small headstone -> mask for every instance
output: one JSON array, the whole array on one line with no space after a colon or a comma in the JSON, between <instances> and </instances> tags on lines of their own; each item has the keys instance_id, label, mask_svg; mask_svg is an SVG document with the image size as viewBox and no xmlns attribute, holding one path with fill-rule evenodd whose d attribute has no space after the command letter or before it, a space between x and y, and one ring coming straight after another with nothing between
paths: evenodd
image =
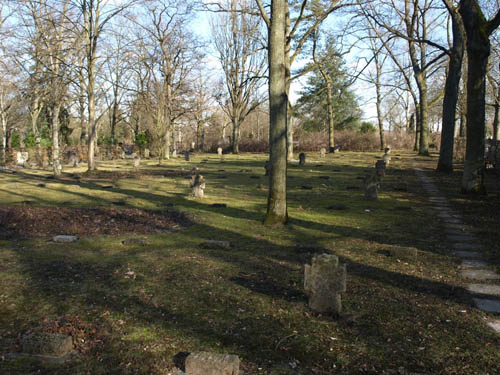
<instances>
[{"instance_id":1,"label":"small headstone","mask_svg":"<svg viewBox=\"0 0 500 375\"><path fill-rule=\"evenodd\" d=\"M136 156L134 159L134 168L136 168L140 167L140 160L141 160L139 156Z\"/></svg>"},{"instance_id":2,"label":"small headstone","mask_svg":"<svg viewBox=\"0 0 500 375\"><path fill-rule=\"evenodd\" d=\"M147 147L145 150L144 148L144 158L148 159L150 156L150 151ZM175 150L174 149L173 156L174 157L175 157L174 152L175 154Z\"/></svg>"},{"instance_id":3,"label":"small headstone","mask_svg":"<svg viewBox=\"0 0 500 375\"><path fill-rule=\"evenodd\" d=\"M200 248L207 249L219 249L221 248L226 249L230 249L232 244L228 241L214 240L207 240L199 245Z\"/></svg>"},{"instance_id":4,"label":"small headstone","mask_svg":"<svg viewBox=\"0 0 500 375\"><path fill-rule=\"evenodd\" d=\"M391 148L392 147L388 146L384 149L384 153L387 154L389 154L391 152Z\"/></svg>"},{"instance_id":5,"label":"small headstone","mask_svg":"<svg viewBox=\"0 0 500 375\"><path fill-rule=\"evenodd\" d=\"M192 188L192 195L196 198L204 198L205 181L202 175L196 174L192 177L190 184L191 190Z\"/></svg>"},{"instance_id":6,"label":"small headstone","mask_svg":"<svg viewBox=\"0 0 500 375\"><path fill-rule=\"evenodd\" d=\"M221 157L222 157L223 153L223 151L222 147L218 147L217 150L218 156Z\"/></svg>"},{"instance_id":7,"label":"small headstone","mask_svg":"<svg viewBox=\"0 0 500 375\"><path fill-rule=\"evenodd\" d=\"M264 164L265 172L265 176L269 176L271 172L271 163L270 161L266 161L265 166Z\"/></svg>"},{"instance_id":8,"label":"small headstone","mask_svg":"<svg viewBox=\"0 0 500 375\"><path fill-rule=\"evenodd\" d=\"M389 166L391 160L391 156L387 154L386 153L383 157L383 160L386 164L386 166Z\"/></svg>"},{"instance_id":9,"label":"small headstone","mask_svg":"<svg viewBox=\"0 0 500 375\"><path fill-rule=\"evenodd\" d=\"M184 154L185 161L190 161L190 155L188 151L185 151Z\"/></svg>"},{"instance_id":10,"label":"small headstone","mask_svg":"<svg viewBox=\"0 0 500 375\"><path fill-rule=\"evenodd\" d=\"M21 342L22 352L28 354L40 356L61 357L69 354L73 349L72 336L62 334L36 333L32 333L22 337Z\"/></svg>"},{"instance_id":11,"label":"small headstone","mask_svg":"<svg viewBox=\"0 0 500 375\"><path fill-rule=\"evenodd\" d=\"M78 240L78 236L74 235L57 235L52 237L54 242L63 243L69 243L74 242Z\"/></svg>"},{"instance_id":12,"label":"small headstone","mask_svg":"<svg viewBox=\"0 0 500 375\"><path fill-rule=\"evenodd\" d=\"M299 155L299 165L305 165L306 161L306 154L302 152Z\"/></svg>"},{"instance_id":13,"label":"small headstone","mask_svg":"<svg viewBox=\"0 0 500 375\"><path fill-rule=\"evenodd\" d=\"M16 157L16 164L20 166L24 166L24 164L28 161L29 157L29 156L28 152L17 152Z\"/></svg>"},{"instance_id":14,"label":"small headstone","mask_svg":"<svg viewBox=\"0 0 500 375\"><path fill-rule=\"evenodd\" d=\"M309 297L309 307L316 312L328 312L338 314L341 312L341 298L340 293L346 291L346 265L340 265L338 256L330 254L321 254L321 255L313 257L311 265L305 264L304 283L304 288Z\"/></svg>"},{"instance_id":15,"label":"small headstone","mask_svg":"<svg viewBox=\"0 0 500 375\"><path fill-rule=\"evenodd\" d=\"M375 165L376 173L377 176L380 177L384 177L385 175L386 165L385 161L381 160L378 160Z\"/></svg>"},{"instance_id":16,"label":"small headstone","mask_svg":"<svg viewBox=\"0 0 500 375\"><path fill-rule=\"evenodd\" d=\"M375 174L369 174L364 177L364 182L365 198L368 200L372 201L376 201L378 198L379 179L378 178Z\"/></svg>"},{"instance_id":17,"label":"small headstone","mask_svg":"<svg viewBox=\"0 0 500 375\"><path fill-rule=\"evenodd\" d=\"M336 153L340 152L340 145L336 145L335 147L334 145L333 152Z\"/></svg>"},{"instance_id":18,"label":"small headstone","mask_svg":"<svg viewBox=\"0 0 500 375\"><path fill-rule=\"evenodd\" d=\"M196 145L196 143L195 142L191 142L191 150L194 150Z\"/></svg>"},{"instance_id":19,"label":"small headstone","mask_svg":"<svg viewBox=\"0 0 500 375\"><path fill-rule=\"evenodd\" d=\"M326 154L326 150L325 148L321 148L320 151L320 156L321 158L325 158Z\"/></svg>"},{"instance_id":20,"label":"small headstone","mask_svg":"<svg viewBox=\"0 0 500 375\"><path fill-rule=\"evenodd\" d=\"M224 354L205 352L197 352L195 353L191 353L186 359L185 363L186 375L238 375L239 373L240 359L235 355Z\"/></svg>"},{"instance_id":21,"label":"small headstone","mask_svg":"<svg viewBox=\"0 0 500 375\"><path fill-rule=\"evenodd\" d=\"M177 151L174 149L172 153L172 158L176 158L177 156Z\"/></svg>"}]
</instances>

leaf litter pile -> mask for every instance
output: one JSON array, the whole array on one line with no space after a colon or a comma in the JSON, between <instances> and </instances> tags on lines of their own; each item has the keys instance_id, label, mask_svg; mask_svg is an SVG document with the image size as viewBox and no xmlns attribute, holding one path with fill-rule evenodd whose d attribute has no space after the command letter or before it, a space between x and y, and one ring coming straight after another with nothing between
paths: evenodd
<instances>
[{"instance_id":1,"label":"leaf litter pile","mask_svg":"<svg viewBox=\"0 0 500 375\"><path fill-rule=\"evenodd\" d=\"M184 214L177 211L163 210L124 209L106 208L90 209L86 208L48 207L36 207L4 206L0 208L0 239L44 237L60 234L70 234L82 236L99 235L117 235L127 233L148 234L165 232L178 230L191 225L192 221Z\"/></svg>"}]
</instances>

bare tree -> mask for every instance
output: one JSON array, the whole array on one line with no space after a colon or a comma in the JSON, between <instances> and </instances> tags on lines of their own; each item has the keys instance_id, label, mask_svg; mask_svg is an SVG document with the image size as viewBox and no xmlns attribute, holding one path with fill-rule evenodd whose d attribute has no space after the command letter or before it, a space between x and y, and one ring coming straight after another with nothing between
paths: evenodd
<instances>
[{"instance_id":1,"label":"bare tree","mask_svg":"<svg viewBox=\"0 0 500 375\"><path fill-rule=\"evenodd\" d=\"M259 91L266 66L266 61L261 44L260 31L260 18L251 14L250 5L243 0L230 0L226 7L231 11L217 14L211 21L213 40L224 75L225 85L229 99L225 101L225 95L218 96L219 103L231 120L233 130L232 139L232 153L239 153L240 125L245 119L264 99Z\"/></svg>"}]
</instances>

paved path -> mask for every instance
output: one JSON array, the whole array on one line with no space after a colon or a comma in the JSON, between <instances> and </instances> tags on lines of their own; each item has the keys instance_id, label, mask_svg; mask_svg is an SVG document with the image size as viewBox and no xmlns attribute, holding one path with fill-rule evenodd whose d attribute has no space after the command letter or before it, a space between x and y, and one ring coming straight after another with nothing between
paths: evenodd
<instances>
[{"instance_id":1,"label":"paved path","mask_svg":"<svg viewBox=\"0 0 500 375\"><path fill-rule=\"evenodd\" d=\"M441 219L444 225L446 237L451 246L452 250L451 254L462 260L462 269L460 273L462 277L470 281L467 289L472 295L474 303L477 308L490 313L500 314L500 285L488 283L491 280L500 280L500 275L492 271L491 267L482 257L481 249L474 235L467 232L460 214L454 211L451 207L446 197L440 193L437 187L427 175L422 171L417 169L415 172L423 187L429 196L429 201L433 209L437 212L437 216ZM500 334L500 319L492 319L487 324L496 332Z\"/></svg>"}]
</instances>

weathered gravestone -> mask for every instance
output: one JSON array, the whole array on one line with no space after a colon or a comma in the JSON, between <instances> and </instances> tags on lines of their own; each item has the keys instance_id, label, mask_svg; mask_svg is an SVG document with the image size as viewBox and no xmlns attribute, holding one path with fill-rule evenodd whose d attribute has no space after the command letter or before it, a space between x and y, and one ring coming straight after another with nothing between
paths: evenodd
<instances>
[{"instance_id":1,"label":"weathered gravestone","mask_svg":"<svg viewBox=\"0 0 500 375\"><path fill-rule=\"evenodd\" d=\"M269 161L267 161L264 166L265 170L265 176L269 176L271 172L271 162Z\"/></svg>"},{"instance_id":2,"label":"weathered gravestone","mask_svg":"<svg viewBox=\"0 0 500 375\"><path fill-rule=\"evenodd\" d=\"M29 158L29 156L28 152L17 152L16 157L16 164L20 166L24 166L27 162Z\"/></svg>"},{"instance_id":3,"label":"weathered gravestone","mask_svg":"<svg viewBox=\"0 0 500 375\"><path fill-rule=\"evenodd\" d=\"M176 158L177 156L177 151L174 149L172 153L172 158Z\"/></svg>"},{"instance_id":4,"label":"weathered gravestone","mask_svg":"<svg viewBox=\"0 0 500 375\"><path fill-rule=\"evenodd\" d=\"M192 195L196 198L204 198L205 181L202 175L196 174L192 177L190 184L191 190L192 188Z\"/></svg>"},{"instance_id":5,"label":"weathered gravestone","mask_svg":"<svg viewBox=\"0 0 500 375\"><path fill-rule=\"evenodd\" d=\"M204 352L197 352L195 353L191 353L186 359L185 363L186 375L238 375L239 373L240 359L235 355Z\"/></svg>"},{"instance_id":6,"label":"weathered gravestone","mask_svg":"<svg viewBox=\"0 0 500 375\"><path fill-rule=\"evenodd\" d=\"M311 265L305 264L304 284L304 288L309 297L309 306L313 311L325 313L325 312L339 314L341 311L341 298L340 293L346 291L346 265L340 265L338 256L330 254L323 254L313 257Z\"/></svg>"},{"instance_id":7,"label":"weathered gravestone","mask_svg":"<svg viewBox=\"0 0 500 375\"><path fill-rule=\"evenodd\" d=\"M191 150L194 150L196 145L196 143L195 142L191 142Z\"/></svg>"},{"instance_id":8,"label":"weathered gravestone","mask_svg":"<svg viewBox=\"0 0 500 375\"><path fill-rule=\"evenodd\" d=\"M39 359L46 360L55 360L59 359L62 361L72 352L73 348L72 336L61 334L37 333L32 333L22 337L21 342L22 353L27 354Z\"/></svg>"},{"instance_id":9,"label":"weathered gravestone","mask_svg":"<svg viewBox=\"0 0 500 375\"><path fill-rule=\"evenodd\" d=\"M223 156L223 151L222 147L218 147L217 150L218 156L221 157Z\"/></svg>"},{"instance_id":10,"label":"weathered gravestone","mask_svg":"<svg viewBox=\"0 0 500 375\"><path fill-rule=\"evenodd\" d=\"M326 150L325 148L321 148L320 153L321 158L325 158L326 154Z\"/></svg>"},{"instance_id":11,"label":"weathered gravestone","mask_svg":"<svg viewBox=\"0 0 500 375\"><path fill-rule=\"evenodd\" d=\"M78 240L78 236L74 235L57 235L52 237L54 238L52 239L54 242L63 243L67 243L74 242Z\"/></svg>"},{"instance_id":12,"label":"weathered gravestone","mask_svg":"<svg viewBox=\"0 0 500 375\"><path fill-rule=\"evenodd\" d=\"M384 152L385 154L389 154L391 152L391 148L392 147L389 146L385 147Z\"/></svg>"},{"instance_id":13,"label":"weathered gravestone","mask_svg":"<svg viewBox=\"0 0 500 375\"><path fill-rule=\"evenodd\" d=\"M391 156L388 154L384 154L383 159L383 160L386 164L386 167L389 166L391 160Z\"/></svg>"},{"instance_id":14,"label":"weathered gravestone","mask_svg":"<svg viewBox=\"0 0 500 375\"><path fill-rule=\"evenodd\" d=\"M188 151L185 151L184 154L185 161L190 161L190 155Z\"/></svg>"},{"instance_id":15,"label":"weathered gravestone","mask_svg":"<svg viewBox=\"0 0 500 375\"><path fill-rule=\"evenodd\" d=\"M305 165L306 161L306 154L302 152L302 153L299 154L299 165Z\"/></svg>"},{"instance_id":16,"label":"weathered gravestone","mask_svg":"<svg viewBox=\"0 0 500 375\"><path fill-rule=\"evenodd\" d=\"M68 153L67 155L69 164L74 168L77 168L80 161L80 159L78 153L74 151L68 151Z\"/></svg>"},{"instance_id":17,"label":"weathered gravestone","mask_svg":"<svg viewBox=\"0 0 500 375\"><path fill-rule=\"evenodd\" d=\"M147 148L145 148L144 151L144 158L148 159L150 156L150 150ZM175 150L174 151L175 153Z\"/></svg>"},{"instance_id":18,"label":"weathered gravestone","mask_svg":"<svg viewBox=\"0 0 500 375\"><path fill-rule=\"evenodd\" d=\"M375 174L367 174L364 178L364 184L365 198L368 200L372 201L376 201L378 198L379 179L378 178Z\"/></svg>"},{"instance_id":19,"label":"weathered gravestone","mask_svg":"<svg viewBox=\"0 0 500 375\"><path fill-rule=\"evenodd\" d=\"M140 167L140 161L141 161L140 157L136 155L134 158L134 168L136 168Z\"/></svg>"},{"instance_id":20,"label":"weathered gravestone","mask_svg":"<svg viewBox=\"0 0 500 375\"><path fill-rule=\"evenodd\" d=\"M385 161L381 160L377 160L376 165L375 163L376 175L379 177L384 177L385 175L386 165Z\"/></svg>"}]
</instances>

